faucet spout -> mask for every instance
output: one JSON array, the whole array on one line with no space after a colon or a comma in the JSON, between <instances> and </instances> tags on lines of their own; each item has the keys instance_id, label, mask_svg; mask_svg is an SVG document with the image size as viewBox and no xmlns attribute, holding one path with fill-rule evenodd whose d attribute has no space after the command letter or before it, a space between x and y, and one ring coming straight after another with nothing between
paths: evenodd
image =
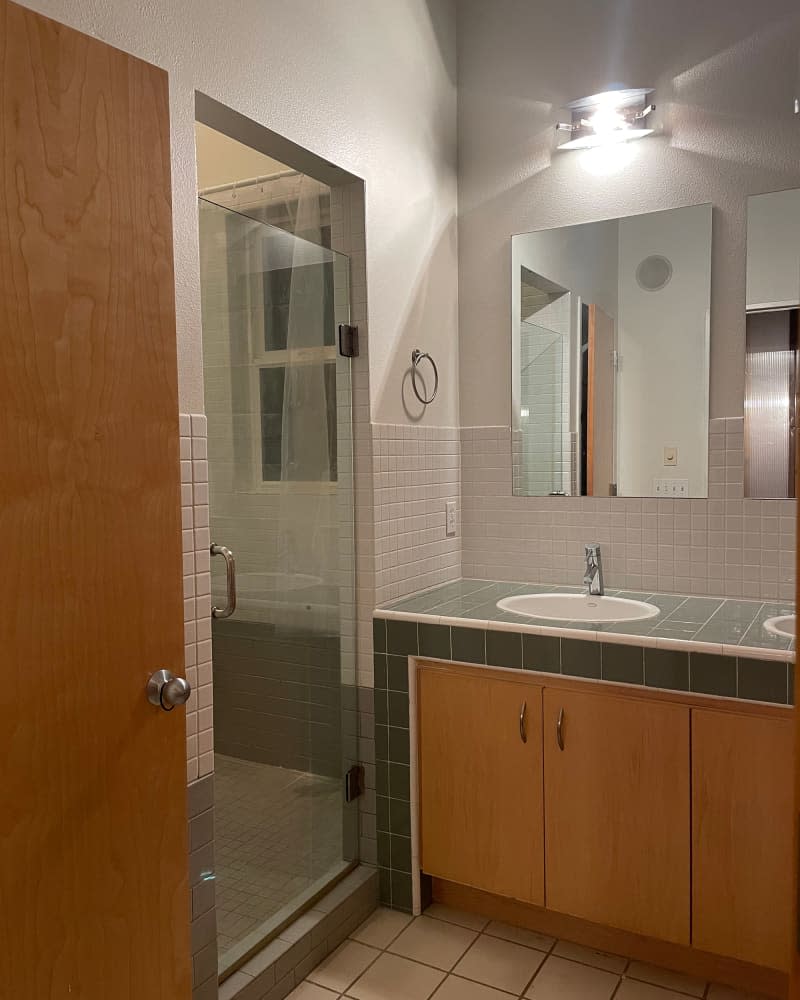
<instances>
[{"instance_id":1,"label":"faucet spout","mask_svg":"<svg viewBox=\"0 0 800 1000\"><path fill-rule=\"evenodd\" d=\"M604 596L604 583L600 547L598 543L590 543L585 546L585 565L584 584L587 588L588 594L592 596Z\"/></svg>"}]
</instances>

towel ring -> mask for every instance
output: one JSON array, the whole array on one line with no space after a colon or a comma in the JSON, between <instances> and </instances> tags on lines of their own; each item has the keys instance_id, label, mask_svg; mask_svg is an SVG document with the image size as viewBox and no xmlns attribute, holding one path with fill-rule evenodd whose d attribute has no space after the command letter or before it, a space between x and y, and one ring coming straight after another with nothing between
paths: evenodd
<instances>
[{"instance_id":1,"label":"towel ring","mask_svg":"<svg viewBox=\"0 0 800 1000\"><path fill-rule=\"evenodd\" d=\"M438 392L439 381L438 370L436 365L431 356L426 352L415 349L411 354L412 366L411 378L413 391L420 402L424 405L428 405L435 399ZM419 362L426 358L430 363L433 369L435 381L433 391L429 398L425 398L420 392L417 386L417 369Z\"/></svg>"}]
</instances>

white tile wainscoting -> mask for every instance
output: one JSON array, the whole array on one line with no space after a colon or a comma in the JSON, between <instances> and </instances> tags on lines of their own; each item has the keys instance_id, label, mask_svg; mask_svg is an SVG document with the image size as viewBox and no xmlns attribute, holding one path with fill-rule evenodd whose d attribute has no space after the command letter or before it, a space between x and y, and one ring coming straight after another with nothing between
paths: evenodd
<instances>
[{"instance_id":1,"label":"white tile wainscoting","mask_svg":"<svg viewBox=\"0 0 800 1000\"><path fill-rule=\"evenodd\" d=\"M605 546L603 554L606 585L617 588L773 600L793 600L796 500L746 500L743 495L743 467L742 418L721 418L710 421L709 499L682 500L526 497L512 495L511 429L506 426L461 428L462 568L463 577L533 582L580 583L583 573L583 544L594 540Z\"/></svg>"},{"instance_id":2,"label":"white tile wainscoting","mask_svg":"<svg viewBox=\"0 0 800 1000\"><path fill-rule=\"evenodd\" d=\"M213 772L213 703L211 629L209 495L207 449L207 420L203 414L179 414L180 441L185 654L186 675L192 690L186 709L187 755L187 781L191 782Z\"/></svg>"},{"instance_id":3,"label":"white tile wainscoting","mask_svg":"<svg viewBox=\"0 0 800 1000\"><path fill-rule=\"evenodd\" d=\"M376 570L375 603L379 604L459 578L461 574L460 471L460 433L458 428L403 425L372 424ZM445 506L448 501L456 502L456 535L446 536Z\"/></svg>"}]
</instances>

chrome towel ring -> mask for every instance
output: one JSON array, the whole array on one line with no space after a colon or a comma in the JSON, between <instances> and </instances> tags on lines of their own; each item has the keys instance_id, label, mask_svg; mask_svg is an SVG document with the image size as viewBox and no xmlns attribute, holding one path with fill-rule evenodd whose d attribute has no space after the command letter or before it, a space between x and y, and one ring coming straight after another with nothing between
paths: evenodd
<instances>
[{"instance_id":1,"label":"chrome towel ring","mask_svg":"<svg viewBox=\"0 0 800 1000\"><path fill-rule=\"evenodd\" d=\"M412 353L411 357L412 365L411 378L413 391L420 402L424 405L430 404L436 397L438 391L439 381L438 370L436 365L431 356L426 352L415 349ZM432 393L429 398L425 398L420 392L417 385L417 370L419 362L426 358L432 367L434 375L434 385Z\"/></svg>"}]
</instances>

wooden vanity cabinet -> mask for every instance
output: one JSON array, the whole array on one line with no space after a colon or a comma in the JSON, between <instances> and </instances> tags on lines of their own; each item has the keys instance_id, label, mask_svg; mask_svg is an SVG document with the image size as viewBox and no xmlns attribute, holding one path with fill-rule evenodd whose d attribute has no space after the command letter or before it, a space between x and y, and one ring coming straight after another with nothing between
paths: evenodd
<instances>
[{"instance_id":1,"label":"wooden vanity cabinet","mask_svg":"<svg viewBox=\"0 0 800 1000\"><path fill-rule=\"evenodd\" d=\"M541 687L524 678L507 680L488 670L478 676L422 667L418 675L420 820L421 824L421 861L424 872L444 879L541 906L544 901Z\"/></svg>"},{"instance_id":2,"label":"wooden vanity cabinet","mask_svg":"<svg viewBox=\"0 0 800 1000\"><path fill-rule=\"evenodd\" d=\"M793 729L792 720L695 709L692 714L693 945L700 949L777 969L787 969L790 952L792 847Z\"/></svg>"},{"instance_id":3,"label":"wooden vanity cabinet","mask_svg":"<svg viewBox=\"0 0 800 1000\"><path fill-rule=\"evenodd\" d=\"M634 933L686 945L690 942L690 708L677 704L547 687L544 692L544 716L546 906L553 910Z\"/></svg>"},{"instance_id":4,"label":"wooden vanity cabinet","mask_svg":"<svg viewBox=\"0 0 800 1000\"><path fill-rule=\"evenodd\" d=\"M570 935L557 920L578 918L574 925L613 928L630 935L617 946L622 949L643 940L680 945L698 957L687 961L688 972L711 960L709 979L719 970L712 962L735 959L753 969L787 970L790 953L793 783L793 723L786 709L748 703L671 700L659 692L633 692L564 679L543 685L528 677L474 668L421 666L418 676L421 857L423 871L442 880L542 907L557 921L549 926L541 909L531 925L543 932ZM615 948L605 937L599 947Z\"/></svg>"}]
</instances>

